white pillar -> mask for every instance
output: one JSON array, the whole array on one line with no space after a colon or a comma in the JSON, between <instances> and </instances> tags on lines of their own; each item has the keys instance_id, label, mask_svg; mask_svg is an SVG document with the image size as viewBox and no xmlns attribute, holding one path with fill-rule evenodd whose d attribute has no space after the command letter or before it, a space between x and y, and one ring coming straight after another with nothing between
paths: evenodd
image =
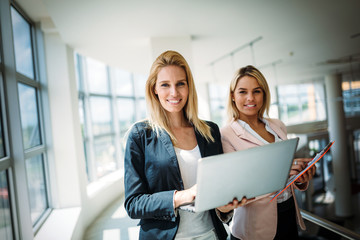
<instances>
[{"instance_id":1,"label":"white pillar","mask_svg":"<svg viewBox=\"0 0 360 240\"><path fill-rule=\"evenodd\" d=\"M335 215L342 217L347 217L352 215L351 194L350 172L349 165L349 161L346 150L347 148L347 141L345 124L346 124L342 98L341 75L339 74L333 74L325 77L325 83L327 100L328 120L328 128L330 140L335 142L331 149L331 151L333 158L333 166L335 189Z\"/></svg>"},{"instance_id":2,"label":"white pillar","mask_svg":"<svg viewBox=\"0 0 360 240\"><path fill-rule=\"evenodd\" d=\"M82 150L82 148L77 149L74 135L78 133L74 129L74 117L78 119L78 113L74 114L73 108L78 109L78 104L71 96L71 86L74 82L70 75L69 68L70 65L69 60L74 58L70 50L62 41L59 35L55 33L45 34L46 49L48 73L48 85L50 108L51 121L53 136L53 149L55 157L57 176L57 184L59 207L72 207L81 205L80 185L78 173L78 166L77 151Z\"/></svg>"}]
</instances>

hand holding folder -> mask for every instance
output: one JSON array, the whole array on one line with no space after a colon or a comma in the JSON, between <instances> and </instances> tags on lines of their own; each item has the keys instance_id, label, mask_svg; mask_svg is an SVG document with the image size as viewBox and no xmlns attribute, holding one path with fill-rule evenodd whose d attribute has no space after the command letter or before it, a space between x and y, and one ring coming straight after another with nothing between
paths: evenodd
<instances>
[{"instance_id":1,"label":"hand holding folder","mask_svg":"<svg viewBox=\"0 0 360 240\"><path fill-rule=\"evenodd\" d=\"M335 141L332 141L322 150L309 162L308 162L306 166L301 172L296 175L293 175L288 181L286 185L286 187L281 190L278 191L270 201L270 202L280 195L283 191L284 191L293 183L298 179L306 172L318 161L322 158L331 147Z\"/></svg>"}]
</instances>

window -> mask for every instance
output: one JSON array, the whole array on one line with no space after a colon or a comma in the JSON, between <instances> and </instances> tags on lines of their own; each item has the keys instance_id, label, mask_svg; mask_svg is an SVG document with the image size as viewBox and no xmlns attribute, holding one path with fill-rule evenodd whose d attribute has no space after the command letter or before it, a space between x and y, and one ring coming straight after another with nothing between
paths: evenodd
<instances>
[{"instance_id":1,"label":"window","mask_svg":"<svg viewBox=\"0 0 360 240\"><path fill-rule=\"evenodd\" d=\"M41 139L40 108L41 105L39 99L40 84L38 83L34 69L34 59L33 54L34 48L32 38L32 25L13 7L11 7L11 12L13 32L13 37L15 53L16 70L19 74L16 80L17 81L21 122L23 144L25 155L26 175L27 173L29 201L30 199L31 219L34 226L48 207L47 193L46 195L44 157L46 160L45 147Z\"/></svg>"},{"instance_id":2,"label":"window","mask_svg":"<svg viewBox=\"0 0 360 240\"><path fill-rule=\"evenodd\" d=\"M280 118L284 123L288 125L295 124L312 121L320 121L326 119L326 109L324 93L324 88L322 84L314 83L307 83L309 84L286 85L281 85L276 88L278 88L279 110Z\"/></svg>"},{"instance_id":3,"label":"window","mask_svg":"<svg viewBox=\"0 0 360 240\"><path fill-rule=\"evenodd\" d=\"M116 68L110 67L96 60L77 55L75 56L79 97L79 112L82 129L88 179L90 183L118 169L123 169L123 153L124 137L130 126L136 121L146 117L145 92L145 87L146 77L140 74L136 74Z\"/></svg>"},{"instance_id":4,"label":"window","mask_svg":"<svg viewBox=\"0 0 360 240\"><path fill-rule=\"evenodd\" d=\"M355 155L354 153L355 162L357 165L358 167L360 164L360 129L358 129L353 132L354 140L353 142L354 146L354 151Z\"/></svg>"},{"instance_id":5,"label":"window","mask_svg":"<svg viewBox=\"0 0 360 240\"><path fill-rule=\"evenodd\" d=\"M95 155L95 164L97 177L99 178L107 174L108 173L115 171L117 169L115 157L115 149L114 138L111 136L101 136L103 137L95 138L94 141L94 146L93 144Z\"/></svg>"},{"instance_id":6,"label":"window","mask_svg":"<svg viewBox=\"0 0 360 240\"><path fill-rule=\"evenodd\" d=\"M89 92L96 94L109 94L109 88L106 65L98 61L94 60L90 58L86 58L86 71L87 81L89 89Z\"/></svg>"},{"instance_id":7,"label":"window","mask_svg":"<svg viewBox=\"0 0 360 240\"><path fill-rule=\"evenodd\" d=\"M226 107L227 101L227 87L224 85L217 84L213 83L209 83L208 85L208 89L210 108L211 120L218 124L219 126L223 126L226 123L227 119L226 111L227 105Z\"/></svg>"},{"instance_id":8,"label":"window","mask_svg":"<svg viewBox=\"0 0 360 240\"><path fill-rule=\"evenodd\" d=\"M91 96L89 99L90 103L90 107L92 124L93 134L95 135L99 135L111 133L113 131L112 126L113 126L112 121L111 101L110 98L104 97L95 96Z\"/></svg>"},{"instance_id":9,"label":"window","mask_svg":"<svg viewBox=\"0 0 360 240\"><path fill-rule=\"evenodd\" d=\"M137 98L136 104L137 102L136 108L137 110L136 115L137 119L142 119L146 118L147 115L146 102L144 98L139 98L138 100Z\"/></svg>"},{"instance_id":10,"label":"window","mask_svg":"<svg viewBox=\"0 0 360 240\"><path fill-rule=\"evenodd\" d=\"M135 87L136 91L136 95L140 97L145 97L145 91L146 77L142 75L138 74L134 74L134 81L136 88Z\"/></svg>"},{"instance_id":11,"label":"window","mask_svg":"<svg viewBox=\"0 0 360 240\"><path fill-rule=\"evenodd\" d=\"M34 39L36 31L39 31L23 12L10 1L0 1L1 14L0 19L0 33L10 37L0 36L0 49L1 53L0 72L0 240L20 239L32 236L49 212L49 202L47 180L47 153L45 144L42 113L41 87L38 69L39 65L38 42Z\"/></svg>"},{"instance_id":12,"label":"window","mask_svg":"<svg viewBox=\"0 0 360 240\"><path fill-rule=\"evenodd\" d=\"M35 223L41 216L48 207L47 198L47 194L45 180L43 156L42 155L38 155L34 157L26 160L26 168L28 188L30 201L31 215L32 222Z\"/></svg>"},{"instance_id":13,"label":"window","mask_svg":"<svg viewBox=\"0 0 360 240\"><path fill-rule=\"evenodd\" d=\"M119 69L114 69L113 71L113 75L115 87L115 91L116 95L120 96L124 96L131 97L134 95L134 91L132 78L132 74L129 72L124 71ZM143 88L144 87L140 88L143 89Z\"/></svg>"},{"instance_id":14,"label":"window","mask_svg":"<svg viewBox=\"0 0 360 240\"><path fill-rule=\"evenodd\" d=\"M119 98L117 99L117 103L118 111L117 109L119 123L120 133L121 136L124 136L126 132L129 128L131 124L135 122L135 102L133 99Z\"/></svg>"},{"instance_id":15,"label":"window","mask_svg":"<svg viewBox=\"0 0 360 240\"><path fill-rule=\"evenodd\" d=\"M10 206L9 191L7 173L7 171L3 170L5 171L0 171L0 239L8 240L13 239L13 235L12 231L13 231L11 212Z\"/></svg>"},{"instance_id":16,"label":"window","mask_svg":"<svg viewBox=\"0 0 360 240\"><path fill-rule=\"evenodd\" d=\"M1 114L0 117L0 159L4 158L6 156L5 151L5 145L4 147L5 141L3 133L3 125L1 117ZM0 107L0 114L1 112L1 105Z\"/></svg>"},{"instance_id":17,"label":"window","mask_svg":"<svg viewBox=\"0 0 360 240\"><path fill-rule=\"evenodd\" d=\"M41 144L40 139L39 123L37 103L36 88L20 83L18 85L20 107L20 111L22 126L23 140L24 148L27 149L37 146Z\"/></svg>"},{"instance_id":18,"label":"window","mask_svg":"<svg viewBox=\"0 0 360 240\"><path fill-rule=\"evenodd\" d=\"M0 239L9 240L14 239L13 232L13 222L14 220L12 216L13 212L10 199L10 193L8 173L8 169L10 169L11 159L8 155L7 147L8 143L7 138L5 132L6 123L5 107L5 100L3 76L4 74L3 70L4 68L3 62L1 60L0 67Z\"/></svg>"},{"instance_id":19,"label":"window","mask_svg":"<svg viewBox=\"0 0 360 240\"><path fill-rule=\"evenodd\" d=\"M31 30L31 26L24 18L16 9L12 7L11 12L13 32L14 43L15 53L16 67L16 71L34 80L34 69L33 56L32 51L33 53L32 41Z\"/></svg>"},{"instance_id":20,"label":"window","mask_svg":"<svg viewBox=\"0 0 360 240\"><path fill-rule=\"evenodd\" d=\"M344 75L343 78L342 87L343 95L344 111L346 116L350 116L359 115L360 113L360 83L359 76L356 76L355 73L352 73L351 76Z\"/></svg>"}]
</instances>

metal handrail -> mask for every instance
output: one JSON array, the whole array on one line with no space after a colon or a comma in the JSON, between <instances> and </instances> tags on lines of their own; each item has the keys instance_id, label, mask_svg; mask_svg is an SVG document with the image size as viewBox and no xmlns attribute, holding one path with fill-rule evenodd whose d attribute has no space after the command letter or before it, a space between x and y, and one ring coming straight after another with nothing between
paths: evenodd
<instances>
[{"instance_id":1,"label":"metal handrail","mask_svg":"<svg viewBox=\"0 0 360 240\"><path fill-rule=\"evenodd\" d=\"M360 234L359 234L348 229L344 227L329 221L316 215L309 212L301 209L300 211L302 215L303 218L315 224L325 228L347 239L349 239L360 240Z\"/></svg>"}]
</instances>

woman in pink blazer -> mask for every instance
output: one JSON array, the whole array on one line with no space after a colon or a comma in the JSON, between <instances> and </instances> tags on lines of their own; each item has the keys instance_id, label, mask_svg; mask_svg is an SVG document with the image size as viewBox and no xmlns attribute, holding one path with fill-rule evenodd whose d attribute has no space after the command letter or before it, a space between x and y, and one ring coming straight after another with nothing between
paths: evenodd
<instances>
[{"instance_id":1,"label":"woman in pink blazer","mask_svg":"<svg viewBox=\"0 0 360 240\"><path fill-rule=\"evenodd\" d=\"M227 108L230 122L225 127L221 129L222 143L224 152L231 152L250 148L287 139L287 133L285 125L279 120L275 119L264 118L264 112L268 113L270 102L270 92L266 80L259 70L252 66L246 66L237 71L230 85L229 99ZM276 201L269 202L271 194L264 195L248 201L246 205L235 209L234 213L233 220L230 226L231 234L231 239L253 240L272 239L298 239L297 223L302 229L306 229L300 214L295 197L294 190L295 188L303 191L307 189L308 182L314 174L316 169L313 167L293 184L290 188L279 196ZM301 171L310 159L306 158L294 159L294 161L289 175L294 175Z\"/></svg>"}]
</instances>

